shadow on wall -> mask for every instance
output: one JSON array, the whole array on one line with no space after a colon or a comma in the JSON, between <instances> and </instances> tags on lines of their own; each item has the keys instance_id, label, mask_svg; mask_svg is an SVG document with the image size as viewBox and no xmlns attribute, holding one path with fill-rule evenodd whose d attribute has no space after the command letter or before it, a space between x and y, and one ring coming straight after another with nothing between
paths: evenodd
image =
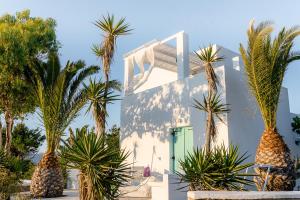
<instances>
[{"instance_id":1,"label":"shadow on wall","mask_svg":"<svg viewBox=\"0 0 300 200\"><path fill-rule=\"evenodd\" d=\"M182 126L191 125L191 111L194 98L202 100L205 93L206 93L207 89L206 79L204 73L202 73L183 80L179 80L135 94L125 96L121 104L121 141L128 137L132 136L133 134L137 134L139 138L142 138L144 133L151 134L152 137L156 137L162 142L169 141L170 137L170 128ZM224 97L224 81L223 67L217 74L220 76L221 86L220 90L221 92L221 97ZM201 120L201 119L205 119L204 112L199 115L197 113L197 120L202 125L201 130L197 129L196 131L205 132L205 128L202 124ZM132 153L136 155L136 151Z\"/></svg>"}]
</instances>

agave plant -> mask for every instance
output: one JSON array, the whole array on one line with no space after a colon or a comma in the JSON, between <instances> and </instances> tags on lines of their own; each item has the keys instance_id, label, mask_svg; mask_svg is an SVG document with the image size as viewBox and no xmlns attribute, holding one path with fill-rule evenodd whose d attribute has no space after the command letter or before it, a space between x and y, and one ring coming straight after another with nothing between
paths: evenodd
<instances>
[{"instance_id":1,"label":"agave plant","mask_svg":"<svg viewBox=\"0 0 300 200\"><path fill-rule=\"evenodd\" d=\"M204 149L193 149L195 150L187 155L184 160L179 161L181 168L182 172L176 172L180 179L180 182L189 183L188 187L190 191L203 190L245 190L244 185L250 185L254 182L252 180L245 177L250 176L254 176L252 174L245 173L246 169L252 166L254 164L250 163L243 164L247 158L246 154L239 155L238 147L231 145L227 148L223 145L222 145L215 148L208 152Z\"/></svg>"},{"instance_id":2,"label":"agave plant","mask_svg":"<svg viewBox=\"0 0 300 200\"><path fill-rule=\"evenodd\" d=\"M231 110L228 108L228 104L224 104L222 103L219 95L214 94L214 95L209 98L210 97L207 97L203 96L203 103L199 102L196 98L194 101L193 107L201 111L208 113L206 130L210 130L206 133L205 144L205 149L210 152L211 146L211 141L215 140L217 134L217 130L215 122L215 118L219 119L222 123L225 123L222 118L222 115L229 112Z\"/></svg>"},{"instance_id":3,"label":"agave plant","mask_svg":"<svg viewBox=\"0 0 300 200\"><path fill-rule=\"evenodd\" d=\"M249 87L258 104L265 127L265 131L263 133L258 146L255 160L258 165L268 165L273 168L268 178L267 190L293 190L295 183L295 174L294 163L291 157L289 148L285 143L282 137L279 133L276 126L277 120L277 112L281 89L284 76L289 64L294 61L300 59L300 52L293 52L294 41L296 37L300 35L300 27L294 27L289 29L283 28L273 40L271 34L273 30L272 22L263 22L254 28L254 21L251 21L247 32L248 38L248 46L246 50L241 43L240 50L245 67L246 74L248 78ZM257 182L257 187L261 191L263 181L260 181L266 179L267 173L264 169L257 168L257 172L261 175Z\"/></svg>"},{"instance_id":4,"label":"agave plant","mask_svg":"<svg viewBox=\"0 0 300 200\"><path fill-rule=\"evenodd\" d=\"M131 32L130 25L126 23L125 18L121 18L120 20L116 21L114 15L107 14L107 16L104 16L100 19L95 22L95 26L101 30L103 38L102 44L98 45L93 45L92 49L96 56L102 60L104 79L105 77L105 89L104 96L107 96L110 86L110 80L109 78L111 65L112 63L116 48L116 42L118 37L122 36L127 35ZM98 114L98 118L101 123L100 125L102 130L105 130L106 120L106 107L107 103L104 101L103 107L104 109Z\"/></svg>"},{"instance_id":5,"label":"agave plant","mask_svg":"<svg viewBox=\"0 0 300 200\"><path fill-rule=\"evenodd\" d=\"M108 82L108 89L107 93L105 93L107 85L101 81L97 82L94 80L90 79L89 84L89 85L84 84L85 92L86 96L89 101L89 106L87 110L88 111L92 110L93 117L95 121L95 126L96 130L95 131L97 135L100 135L105 133L104 127L101 125L106 122L104 121L103 120L102 113L104 113L107 117L108 115L106 108L106 104L112 103L117 100L119 100L119 95L114 95L114 90L116 90L120 91L121 89L121 85L118 81L114 80Z\"/></svg>"},{"instance_id":6,"label":"agave plant","mask_svg":"<svg viewBox=\"0 0 300 200\"><path fill-rule=\"evenodd\" d=\"M129 174L130 166L125 161L129 154L123 150L119 151L114 150L105 143L105 136L101 135L99 136L92 132L88 131L87 127L83 127L82 129L77 129L72 141L64 142L65 146L61 150L61 157L68 168L76 169L80 170L79 180L80 188L80 200L89 200L91 199L96 200L115 199L120 195L119 188L125 184L130 177Z\"/></svg>"},{"instance_id":7,"label":"agave plant","mask_svg":"<svg viewBox=\"0 0 300 200\"><path fill-rule=\"evenodd\" d=\"M59 145L60 139L65 130L76 116L86 101L86 99L81 84L87 77L97 72L98 68L97 66L85 67L84 61L72 62L68 62L63 70L59 61L58 55L54 54L50 54L47 64L38 62L29 69L28 76L32 82L36 95L40 113L39 114L44 126L47 146L46 152L37 166L34 173L33 173L31 185L31 193L36 197L52 197L61 196L63 192L63 176L56 152Z\"/></svg>"}]
</instances>

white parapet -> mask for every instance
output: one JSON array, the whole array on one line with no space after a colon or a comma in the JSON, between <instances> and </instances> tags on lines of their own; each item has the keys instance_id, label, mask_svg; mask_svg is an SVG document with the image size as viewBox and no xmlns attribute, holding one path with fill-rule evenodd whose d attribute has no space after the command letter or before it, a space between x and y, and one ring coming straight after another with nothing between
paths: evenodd
<instances>
[{"instance_id":1,"label":"white parapet","mask_svg":"<svg viewBox=\"0 0 300 200\"><path fill-rule=\"evenodd\" d=\"M267 200L274 199L285 199L283 200L291 199L295 200L296 199L300 199L300 191L272 191L268 192L250 191L189 191L187 197L188 195L188 200L192 200L211 199L231 199L235 200L239 199L240 200L245 199L249 199L253 200L258 199L269 199Z\"/></svg>"}]
</instances>

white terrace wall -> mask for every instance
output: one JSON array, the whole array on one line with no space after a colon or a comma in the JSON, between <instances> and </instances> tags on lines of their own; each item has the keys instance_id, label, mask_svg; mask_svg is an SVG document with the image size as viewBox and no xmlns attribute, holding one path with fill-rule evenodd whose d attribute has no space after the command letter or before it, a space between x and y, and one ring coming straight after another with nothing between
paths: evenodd
<instances>
[{"instance_id":1,"label":"white terrace wall","mask_svg":"<svg viewBox=\"0 0 300 200\"><path fill-rule=\"evenodd\" d=\"M203 93L207 91L206 80L203 73L181 80L179 80L138 93L125 96L121 104L121 146L132 152L128 160L136 166L145 166L149 165L153 171L161 174L166 173L170 170L171 156L170 157L171 142L172 140L170 132L170 128L185 126L192 126L194 135L194 145L196 146L204 144L205 122L205 114L192 108L193 98L203 100ZM219 129L220 141L228 141L227 135L227 129L225 125L217 123L221 126ZM224 66L220 66L216 70L223 86L219 91L224 91ZM221 98L225 99L225 93L221 92Z\"/></svg>"}]
</instances>

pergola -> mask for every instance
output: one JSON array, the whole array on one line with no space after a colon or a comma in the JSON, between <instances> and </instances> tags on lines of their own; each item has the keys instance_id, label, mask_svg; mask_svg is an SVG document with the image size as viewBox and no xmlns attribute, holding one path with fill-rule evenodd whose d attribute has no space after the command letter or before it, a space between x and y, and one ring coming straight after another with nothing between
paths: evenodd
<instances>
[{"instance_id":1,"label":"pergola","mask_svg":"<svg viewBox=\"0 0 300 200\"><path fill-rule=\"evenodd\" d=\"M158 67L164 69L177 73L177 79L183 79L191 75L199 73L203 68L201 63L198 57L194 54L189 52L188 43L188 35L182 31L163 40L154 40L139 47L128 53L124 55L125 65L125 74L124 81L125 93L129 93L136 88L145 81L154 67ZM134 76L134 67L138 67L140 73ZM173 40L176 40L176 44L177 45L173 46L167 43ZM149 65L149 68L145 72L145 65Z\"/></svg>"}]
</instances>

